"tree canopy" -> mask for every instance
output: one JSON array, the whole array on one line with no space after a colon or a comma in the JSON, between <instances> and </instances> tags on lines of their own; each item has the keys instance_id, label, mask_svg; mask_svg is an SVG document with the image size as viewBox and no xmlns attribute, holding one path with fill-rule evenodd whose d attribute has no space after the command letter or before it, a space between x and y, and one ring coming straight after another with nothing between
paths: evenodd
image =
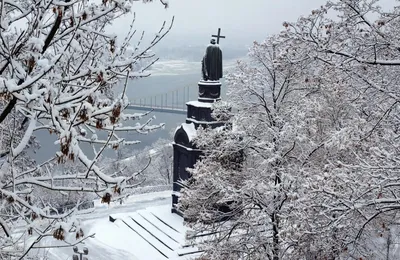
<instances>
[{"instance_id":1,"label":"tree canopy","mask_svg":"<svg viewBox=\"0 0 400 260\"><path fill-rule=\"evenodd\" d=\"M150 38L144 33L135 31L135 15L127 27L123 39L105 30L118 18L129 14L134 1L117 0L103 1L3 0L0 4L0 153L1 160L0 176L0 227L0 253L2 258L23 258L30 249L35 248L40 239L51 234L56 239L76 243L88 237L77 220L69 218L78 209L81 202L77 201L72 210L61 212L51 202L53 197L64 192L80 192L96 194L106 203L119 197L126 189L137 186L134 173L128 176L120 171L106 172L98 163L101 153L108 148L116 149L125 145L136 144L137 140L126 140L118 135L123 131L144 133L161 128L163 124L153 126L151 118L142 123L124 125L124 121L137 121L148 114L131 114L125 111L129 103L126 91L130 80L149 76L148 68L158 60L151 50L171 29L173 21L161 23L160 31ZM39 146L34 138L34 133L39 130L46 130L57 137L60 149L53 157L38 165L28 154ZM56 165L74 161L76 169L61 172L55 170ZM91 157L83 152L82 147L85 143L93 146L95 157ZM28 236L34 236L33 243L25 243ZM160 9L167 6L167 1L161 1ZM25 226L22 232L16 227ZM148 44L143 43L144 39L148 40Z\"/></svg>"},{"instance_id":2,"label":"tree canopy","mask_svg":"<svg viewBox=\"0 0 400 260\"><path fill-rule=\"evenodd\" d=\"M381 8L378 0L330 1L294 22L284 22L282 31L260 43L255 42L249 53L250 60L238 62L236 70L227 77L228 101L232 107L228 127L202 130L196 143L204 152L204 156L192 171L193 177L184 191L180 202L189 226L199 233L216 232L213 239L204 241L205 256L214 259L337 259L341 257L355 259L390 259L396 255L395 238L399 236L397 227L398 209L400 157L399 126L399 71L398 24L400 20L399 5L390 12ZM216 118L227 112L216 104L215 112ZM231 161L236 158L242 158L239 168Z\"/></svg>"}]
</instances>

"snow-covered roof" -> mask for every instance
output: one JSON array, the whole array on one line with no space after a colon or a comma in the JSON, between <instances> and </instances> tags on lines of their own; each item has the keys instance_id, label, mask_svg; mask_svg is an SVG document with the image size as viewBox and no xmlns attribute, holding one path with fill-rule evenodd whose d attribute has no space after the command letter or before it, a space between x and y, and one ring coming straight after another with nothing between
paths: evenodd
<instances>
[{"instance_id":1,"label":"snow-covered roof","mask_svg":"<svg viewBox=\"0 0 400 260\"><path fill-rule=\"evenodd\" d=\"M193 123L183 123L182 126L184 130L187 134L189 139L189 141L191 141L196 137L197 133L195 126Z\"/></svg>"},{"instance_id":2,"label":"snow-covered roof","mask_svg":"<svg viewBox=\"0 0 400 260\"><path fill-rule=\"evenodd\" d=\"M176 128L174 135L175 135L178 130L182 128L186 133L188 137L190 143L196 136L197 135L197 131L194 124L192 123L182 123L181 125Z\"/></svg>"},{"instance_id":3,"label":"snow-covered roof","mask_svg":"<svg viewBox=\"0 0 400 260\"><path fill-rule=\"evenodd\" d=\"M221 85L221 82L219 80L213 81L214 80L210 80L206 81L199 81L199 83L197 84L204 85Z\"/></svg>"},{"instance_id":4,"label":"snow-covered roof","mask_svg":"<svg viewBox=\"0 0 400 260\"><path fill-rule=\"evenodd\" d=\"M214 124L221 124L221 122L217 121L202 121L196 120L192 118L187 118L186 120L190 121L194 123L201 124L213 125Z\"/></svg>"},{"instance_id":5,"label":"snow-covered roof","mask_svg":"<svg viewBox=\"0 0 400 260\"><path fill-rule=\"evenodd\" d=\"M206 108L212 108L213 103L209 103L196 101L190 101L186 103L186 105L190 105L195 107Z\"/></svg>"},{"instance_id":6,"label":"snow-covered roof","mask_svg":"<svg viewBox=\"0 0 400 260\"><path fill-rule=\"evenodd\" d=\"M151 149L148 151L148 155L151 157L158 155L164 147L172 146L172 142L170 143L168 143L163 146L157 148ZM132 156L125 158L119 161L122 162L128 162L132 161L137 158L137 155L133 155L135 156Z\"/></svg>"},{"instance_id":7,"label":"snow-covered roof","mask_svg":"<svg viewBox=\"0 0 400 260\"><path fill-rule=\"evenodd\" d=\"M184 260L194 259L200 256L201 252L195 247L191 245L185 240L188 229L183 224L183 218L175 214L171 213L171 191L164 191L145 194L137 195L130 198L126 204L121 205L112 203L108 206L107 204L96 204L96 211L91 214L79 216L85 229L87 235L95 233L95 237L85 240L84 245L78 245L79 249L84 246L89 249L88 259L105 260L163 260L167 259ZM70 259L73 252L72 248L62 248L49 248L49 259L60 260ZM42 242L47 245L54 245L60 242L51 238L47 238ZM109 216L116 221L111 222Z\"/></svg>"},{"instance_id":8,"label":"snow-covered roof","mask_svg":"<svg viewBox=\"0 0 400 260\"><path fill-rule=\"evenodd\" d=\"M220 98L210 98L202 97L198 97L199 102L200 101L204 101L209 103L217 102L215 101L219 101L222 99ZM211 101L211 102L207 102L209 101Z\"/></svg>"}]
</instances>

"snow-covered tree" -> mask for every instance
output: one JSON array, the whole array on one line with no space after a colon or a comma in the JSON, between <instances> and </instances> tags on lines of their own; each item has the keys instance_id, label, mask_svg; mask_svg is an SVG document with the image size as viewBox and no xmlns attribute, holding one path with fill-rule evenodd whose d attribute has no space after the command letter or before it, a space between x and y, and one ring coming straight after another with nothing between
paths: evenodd
<instances>
[{"instance_id":1,"label":"snow-covered tree","mask_svg":"<svg viewBox=\"0 0 400 260\"><path fill-rule=\"evenodd\" d=\"M152 148L149 153L152 158L153 158L148 170L146 171L154 173L157 177L158 176L160 180L160 184L171 184L172 180L172 174L173 152L172 146L170 140L162 139L158 139L152 146Z\"/></svg>"},{"instance_id":2,"label":"snow-covered tree","mask_svg":"<svg viewBox=\"0 0 400 260\"><path fill-rule=\"evenodd\" d=\"M224 120L231 118L226 126L212 130L199 130L196 145L204 151L205 155L192 171L193 177L188 183L190 188L184 190L180 205L190 226L200 233L216 233L214 238L205 242L206 256L212 259L268 259L295 258L304 254L298 250L298 244L303 242L302 236L309 228L301 225L307 217L302 208L298 208L299 200L307 199L307 186L302 183L305 165L319 145L314 136L306 130L314 123L308 121L309 112L315 104L312 99L304 103L305 96L316 89L303 85L300 67L306 70L310 64L301 60L294 61L282 54L291 42L278 37L272 37L261 43L255 43L249 54L251 62L239 62L236 71L227 78L228 92L228 99L232 108L232 112L223 104L216 106L215 116Z\"/></svg>"},{"instance_id":3,"label":"snow-covered tree","mask_svg":"<svg viewBox=\"0 0 400 260\"><path fill-rule=\"evenodd\" d=\"M399 5L389 12L379 7L377 0L361 0L355 1L339 0L330 2L293 23L283 22L284 30L277 36L270 38L263 44L255 44L249 56L259 63L239 64L238 71L227 82L231 89L229 99L238 111L232 114L232 128L201 132L202 137L197 143L205 152L205 157L195 167L189 189L185 190L181 203L188 221L196 231L218 231L216 238L205 245L206 254L213 259L236 259L240 258L263 259L333 259L339 256L358 259L388 259L395 254L390 245L398 234L399 182L400 159L399 124L399 72L398 31L400 19ZM245 160L240 167L232 167L231 161L243 150Z\"/></svg>"},{"instance_id":4,"label":"snow-covered tree","mask_svg":"<svg viewBox=\"0 0 400 260\"><path fill-rule=\"evenodd\" d=\"M399 125L400 95L399 86L399 37L400 7L397 2L391 11L380 8L378 0L344 1L330 1L319 9L313 10L309 16L302 17L295 23L284 23L286 30L282 33L282 37L291 39L305 48L297 50L308 54L310 62L316 62L318 69L310 76L310 81L317 82L322 89L332 97L337 97L331 111L327 110L334 121L330 140L337 142L323 143L330 151L325 170L328 177L323 180L311 179L316 185L312 191L319 196L321 214L326 216L326 228L335 229L338 240L342 240L347 253L354 257L363 257L377 259L387 259L392 254L381 239L397 229L398 207L400 158Z\"/></svg>"},{"instance_id":5,"label":"snow-covered tree","mask_svg":"<svg viewBox=\"0 0 400 260\"><path fill-rule=\"evenodd\" d=\"M122 171L126 176L140 172L137 179L140 183L140 187L151 186L165 186L171 184L172 172L173 153L170 140L160 138L152 144L140 150L133 150L128 147L121 150L121 158L115 159L114 160L107 158L103 163L108 165L109 170L115 170L125 169Z\"/></svg>"},{"instance_id":6,"label":"snow-covered tree","mask_svg":"<svg viewBox=\"0 0 400 260\"><path fill-rule=\"evenodd\" d=\"M35 191L38 187L45 190L49 199L52 193L77 191L100 194L102 201L106 203L118 196L126 189L135 185L135 175L121 177L119 172L112 173L106 172L97 164L104 149L134 144L139 141L128 141L117 134L123 131L132 131L146 133L159 128L163 125L152 125L152 119L132 126L124 126L122 121L142 119L143 114L123 113L129 102L125 93L128 80L149 76L147 70L157 59L151 50L168 32L171 27L165 21L162 25L160 31L149 39L148 44L144 44L145 34L136 35L133 18L131 25L127 27L125 38L120 38L106 30L117 19L130 13L133 1L118 0L102 1L5 0L0 2L0 131L1 145L0 192L1 196L0 217L0 253L2 258L19 257L36 246L40 239L51 233L58 240L68 239L68 232L72 230L75 243L89 234L82 233L76 222L64 223L72 211L68 211L61 214L51 214L45 196L35 197ZM60 149L55 156L40 164L36 164L28 155L27 151L37 146L33 137L36 130L48 130L50 134L56 135ZM80 165L77 171L65 171L59 175L52 169L55 164L60 164L70 161ZM91 159L80 148L83 143L93 145L95 155ZM16 234L15 226L25 222L26 229ZM28 245L23 242L30 235L38 238ZM124 86L120 94L114 92L119 82ZM167 1L161 1L166 7Z\"/></svg>"}]
</instances>

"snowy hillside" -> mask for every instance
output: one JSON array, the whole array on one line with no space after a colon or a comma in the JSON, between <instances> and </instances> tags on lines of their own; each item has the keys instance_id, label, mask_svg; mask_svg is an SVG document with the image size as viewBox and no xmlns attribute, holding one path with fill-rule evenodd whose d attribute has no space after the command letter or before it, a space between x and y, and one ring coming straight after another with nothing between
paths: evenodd
<instances>
[{"instance_id":1,"label":"snowy hillside","mask_svg":"<svg viewBox=\"0 0 400 260\"><path fill-rule=\"evenodd\" d=\"M94 238L89 238L77 246L80 248L87 247L89 250L88 259L105 260L115 260L119 259L134 260L142 260L187 259L192 259L199 254L198 250L190 245L186 245L185 239L185 235L187 228L183 226L183 219L177 215L171 213L171 191L165 191L146 194L137 195L129 199L126 204L122 205L112 204L110 206L102 204L97 204L95 212L85 215L77 216L81 220L87 234L95 234ZM57 248L45 249L49 259L60 260L72 259L73 251L72 247ZM45 239L41 242L40 246L55 246L61 243L50 237ZM76 240L71 237L67 239L72 243ZM115 220L114 222L110 222L110 217Z\"/></svg>"}]
</instances>

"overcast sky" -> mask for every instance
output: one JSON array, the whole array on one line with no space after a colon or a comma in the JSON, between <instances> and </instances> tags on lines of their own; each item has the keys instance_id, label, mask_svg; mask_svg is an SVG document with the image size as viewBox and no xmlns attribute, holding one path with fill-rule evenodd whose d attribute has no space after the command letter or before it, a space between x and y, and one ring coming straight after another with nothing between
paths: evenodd
<instances>
[{"instance_id":1,"label":"overcast sky","mask_svg":"<svg viewBox=\"0 0 400 260\"><path fill-rule=\"evenodd\" d=\"M170 20L172 16L175 16L175 23L171 32L166 39L165 43L176 42L192 44L200 43L204 41L206 45L210 41L211 34L216 34L218 27L221 27L223 35L227 37L221 44L236 43L238 42L251 44L254 40L262 40L269 34L277 32L282 29L282 22L286 20L296 20L301 14L308 14L312 9L321 5L326 0L169 0L170 7L165 10L158 0L154 0L154 2L148 4L134 3L133 8L136 13L136 28L140 30L146 30L146 33L153 34L157 31L161 24L165 20ZM124 18L116 23L114 27L118 32L128 28L129 18Z\"/></svg>"},{"instance_id":2,"label":"overcast sky","mask_svg":"<svg viewBox=\"0 0 400 260\"><path fill-rule=\"evenodd\" d=\"M208 43L211 35L217 32L218 27L222 27L222 34L228 38L221 40L221 45L240 44L250 44L255 40L263 40L267 35L278 32L283 29L282 24L283 21L295 21L299 16L309 14L313 8L317 8L326 2L326 0L169 0L170 7L165 10L158 0L154 0L153 3L143 4L139 2L134 3L133 8L136 13L137 20L136 27L139 31L144 30L150 35L154 35L164 20L170 20L173 15L175 16L175 23L171 32L165 40L163 44L174 44L179 43L196 45ZM124 18L116 23L114 27L117 33L122 31L128 29L129 22L129 18ZM394 0L380 0L383 5Z\"/></svg>"}]
</instances>

